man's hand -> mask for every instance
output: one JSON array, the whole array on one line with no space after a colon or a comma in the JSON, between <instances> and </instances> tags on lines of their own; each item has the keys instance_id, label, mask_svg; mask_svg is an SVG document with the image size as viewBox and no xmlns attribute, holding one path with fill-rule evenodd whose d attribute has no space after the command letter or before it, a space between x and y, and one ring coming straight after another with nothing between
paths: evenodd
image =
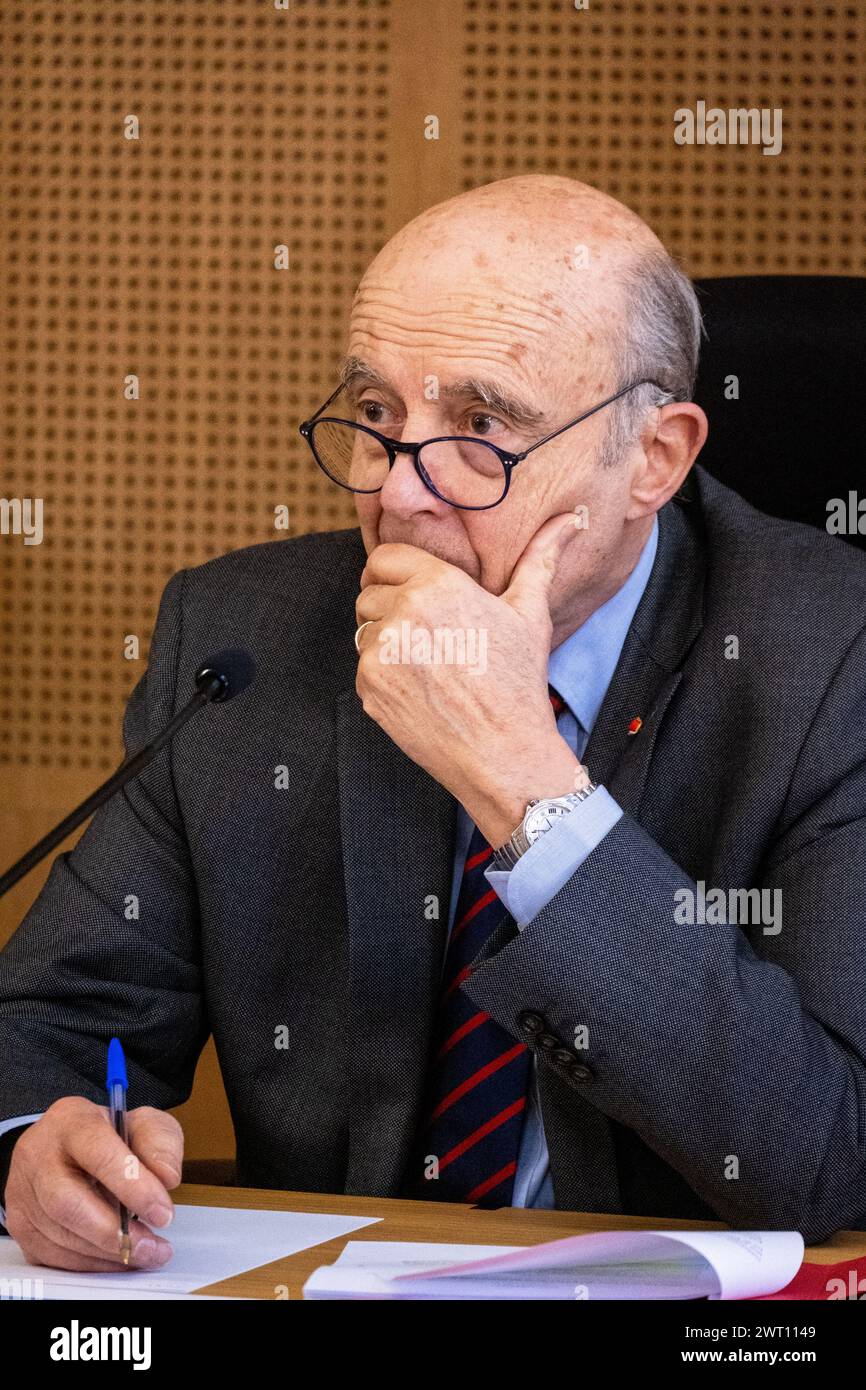
<instances>
[{"instance_id":1,"label":"man's hand","mask_svg":"<svg viewBox=\"0 0 866 1390\"><path fill-rule=\"evenodd\" d=\"M181 1181L183 1134L178 1121L167 1112L142 1106L128 1113L129 1148L110 1126L107 1108L75 1095L56 1101L15 1143L5 1191L6 1227L31 1263L78 1271L110 1271L124 1268L119 1250L116 1198L144 1220L130 1218L129 1229L132 1246L130 1267L155 1268L165 1264L173 1252L169 1242L153 1233L147 1226L166 1226L174 1213L169 1191Z\"/></svg>"},{"instance_id":2,"label":"man's hand","mask_svg":"<svg viewBox=\"0 0 866 1390\"><path fill-rule=\"evenodd\" d=\"M460 569L411 545L383 544L372 550L364 569L356 609L357 623L372 622L362 635L356 688L365 710L405 752L457 798L494 847L505 842L521 819L529 798L563 795L586 783L584 770L557 730L547 691L547 668L552 630L548 596L560 557L578 529L574 513L551 517L527 545L502 596L491 595ZM403 635L428 634L432 646L437 630L449 629L477 656L483 651L485 661L461 664L424 663L394 655Z\"/></svg>"}]
</instances>

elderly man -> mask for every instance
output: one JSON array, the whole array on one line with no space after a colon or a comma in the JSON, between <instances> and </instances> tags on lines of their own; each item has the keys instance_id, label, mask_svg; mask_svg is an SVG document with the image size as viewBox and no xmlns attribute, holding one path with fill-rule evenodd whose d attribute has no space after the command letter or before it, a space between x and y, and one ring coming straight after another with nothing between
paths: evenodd
<instances>
[{"instance_id":1,"label":"elderly man","mask_svg":"<svg viewBox=\"0 0 866 1390\"><path fill-rule=\"evenodd\" d=\"M423 213L387 244L364 275L353 305L346 362L337 391L301 428L320 467L355 497L361 529L255 546L174 576L163 595L147 670L128 703L124 738L134 750L180 707L195 665L220 645L249 648L259 675L231 705L206 709L139 779L101 811L73 853L57 858L46 887L0 959L0 1115L4 1123L6 1225L33 1261L81 1269L112 1269L119 1260L112 1194L134 1209L133 1264L161 1264L182 1155L180 1127L165 1111L187 1098L202 1044L214 1033L236 1131L239 1179L244 1185L723 1220L740 1227L795 1228L814 1241L866 1212L866 937L859 870L866 858L866 638L866 565L844 544L759 514L693 464L707 432L704 414L691 400L701 323L692 287L641 220L605 195L565 178L528 176L483 186ZM127 1049L135 1175L101 1105L105 1042L116 1033Z\"/></svg>"}]
</instances>

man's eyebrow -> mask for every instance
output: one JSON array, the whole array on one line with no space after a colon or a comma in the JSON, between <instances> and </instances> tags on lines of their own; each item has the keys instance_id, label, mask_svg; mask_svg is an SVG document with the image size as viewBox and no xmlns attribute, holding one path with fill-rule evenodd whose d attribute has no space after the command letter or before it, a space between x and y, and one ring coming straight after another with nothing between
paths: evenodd
<instances>
[{"instance_id":1,"label":"man's eyebrow","mask_svg":"<svg viewBox=\"0 0 866 1390\"><path fill-rule=\"evenodd\" d=\"M442 388L441 395L449 399L477 400L492 410L505 416L517 426L538 427L545 421L544 413L521 398L508 393L495 383L472 377L465 379Z\"/></svg>"},{"instance_id":2,"label":"man's eyebrow","mask_svg":"<svg viewBox=\"0 0 866 1390\"><path fill-rule=\"evenodd\" d=\"M470 376L441 388L440 395L447 400L477 401L491 410L503 415L516 425L528 428L537 428L545 422L545 414L526 401L505 391L497 383ZM340 373L340 386L351 396L368 387L377 387L384 393L397 396L396 390L382 373L358 357L350 356L344 360Z\"/></svg>"},{"instance_id":3,"label":"man's eyebrow","mask_svg":"<svg viewBox=\"0 0 866 1390\"><path fill-rule=\"evenodd\" d=\"M349 356L344 361L341 368L339 380L341 388L352 395L368 386L375 386L389 394L396 394L392 385L384 376L369 364L355 356Z\"/></svg>"}]
</instances>

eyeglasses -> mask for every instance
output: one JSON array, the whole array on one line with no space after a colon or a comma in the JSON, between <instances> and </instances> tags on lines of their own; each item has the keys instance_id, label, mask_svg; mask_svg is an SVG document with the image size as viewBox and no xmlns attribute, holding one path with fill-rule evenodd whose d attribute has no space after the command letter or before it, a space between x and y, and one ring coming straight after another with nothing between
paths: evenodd
<instances>
[{"instance_id":1,"label":"eyeglasses","mask_svg":"<svg viewBox=\"0 0 866 1390\"><path fill-rule=\"evenodd\" d=\"M313 416L299 426L299 432L308 443L318 466L332 481L351 492L368 494L380 491L399 454L409 454L421 480L436 497L450 505L469 510L485 510L500 504L508 493L514 468L531 453L641 385L649 384L668 394L658 382L643 379L627 386L521 452L510 452L478 437L453 436L437 437L416 444L394 440L361 423L322 414L343 389L342 383Z\"/></svg>"}]
</instances>

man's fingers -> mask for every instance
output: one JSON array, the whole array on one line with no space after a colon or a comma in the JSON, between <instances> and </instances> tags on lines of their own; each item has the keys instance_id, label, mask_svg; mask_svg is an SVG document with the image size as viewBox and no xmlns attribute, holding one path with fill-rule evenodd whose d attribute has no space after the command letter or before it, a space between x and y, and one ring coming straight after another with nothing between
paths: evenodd
<instances>
[{"instance_id":1,"label":"man's fingers","mask_svg":"<svg viewBox=\"0 0 866 1390\"><path fill-rule=\"evenodd\" d=\"M357 626L364 621L374 621L383 619L393 598L393 588L380 584L374 584L362 590L356 601L355 609Z\"/></svg>"},{"instance_id":2,"label":"man's fingers","mask_svg":"<svg viewBox=\"0 0 866 1390\"><path fill-rule=\"evenodd\" d=\"M92 1188L83 1174L71 1166L59 1165L35 1174L31 1180L33 1200L26 1203L26 1218L40 1229L47 1238L59 1244L74 1242L74 1248L85 1254L120 1259L118 1243L118 1214L115 1200L103 1192ZM130 1233L134 1244L143 1240L152 1242L150 1255L157 1252L157 1238L140 1222L130 1221Z\"/></svg>"},{"instance_id":3,"label":"man's fingers","mask_svg":"<svg viewBox=\"0 0 866 1390\"><path fill-rule=\"evenodd\" d=\"M30 1264L81 1272L106 1272L117 1271L117 1264L104 1258L82 1254L52 1240L31 1224L23 1231L16 1231L15 1238L18 1242L27 1260Z\"/></svg>"},{"instance_id":4,"label":"man's fingers","mask_svg":"<svg viewBox=\"0 0 866 1390\"><path fill-rule=\"evenodd\" d=\"M384 543L375 547L368 557L360 581L362 591L372 584L398 584L404 582L431 565L440 565L445 563L417 547L400 543Z\"/></svg>"},{"instance_id":5,"label":"man's fingers","mask_svg":"<svg viewBox=\"0 0 866 1390\"><path fill-rule=\"evenodd\" d=\"M173 1205L166 1186L140 1157L126 1146L108 1122L105 1114L94 1110L92 1116L83 1114L79 1124L71 1128L65 1137L66 1153L71 1161L85 1173L94 1176L105 1189L151 1225L161 1227L168 1224L173 1213Z\"/></svg>"},{"instance_id":6,"label":"man's fingers","mask_svg":"<svg viewBox=\"0 0 866 1390\"><path fill-rule=\"evenodd\" d=\"M97 1248L77 1239L74 1234L47 1222L44 1214L40 1214L38 1226L29 1221L16 1228L15 1237L29 1263L82 1272L116 1272L124 1267L118 1252L112 1259ZM156 1267L166 1262L167 1256L145 1258L146 1250L141 1240L134 1240L130 1269Z\"/></svg>"},{"instance_id":7,"label":"man's fingers","mask_svg":"<svg viewBox=\"0 0 866 1390\"><path fill-rule=\"evenodd\" d=\"M27 1217L49 1238L62 1244L61 1232L66 1231L92 1249L104 1255L113 1253L117 1244L117 1215L102 1192L91 1187L83 1175L68 1164L53 1164L33 1173L28 1177L34 1200L26 1205Z\"/></svg>"},{"instance_id":8,"label":"man's fingers","mask_svg":"<svg viewBox=\"0 0 866 1390\"><path fill-rule=\"evenodd\" d=\"M574 539L576 531L580 529L580 517L573 513L562 513L547 520L529 541L512 572L508 587L503 596L514 608L528 618L542 605L546 606L559 563L567 547Z\"/></svg>"},{"instance_id":9,"label":"man's fingers","mask_svg":"<svg viewBox=\"0 0 866 1390\"><path fill-rule=\"evenodd\" d=\"M123 1267L119 1241L117 1213L106 1198L100 1198L106 1220L98 1216L94 1225L90 1224L93 1214L83 1206L76 1208L74 1199L67 1193L61 1200L61 1208L72 1212L75 1225L69 1226L55 1221L45 1203L40 1202L28 1210L28 1223L37 1234L29 1239L16 1229L15 1236L28 1255L35 1239L41 1238L52 1246L92 1261L109 1261L114 1268ZM170 1243L150 1231L140 1222L130 1220L131 1266L143 1268L159 1267L171 1257L172 1249ZM88 1238L88 1230L99 1236L96 1240Z\"/></svg>"},{"instance_id":10,"label":"man's fingers","mask_svg":"<svg viewBox=\"0 0 866 1390\"><path fill-rule=\"evenodd\" d=\"M181 1125L174 1117L166 1112L150 1107L139 1107L128 1113L129 1146L147 1167L161 1179L168 1190L181 1182L184 1144L184 1137Z\"/></svg>"}]
</instances>

